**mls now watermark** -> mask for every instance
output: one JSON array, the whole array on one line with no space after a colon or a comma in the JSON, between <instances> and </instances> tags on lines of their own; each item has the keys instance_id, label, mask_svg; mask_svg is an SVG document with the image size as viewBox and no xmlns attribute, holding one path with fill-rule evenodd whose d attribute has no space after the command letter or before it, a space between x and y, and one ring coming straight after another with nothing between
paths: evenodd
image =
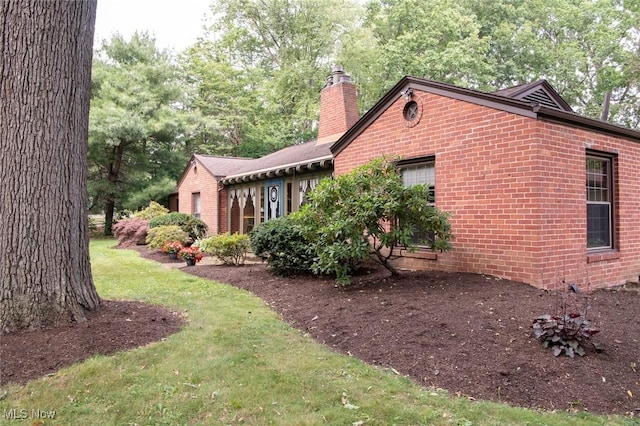
<instances>
[{"instance_id":1,"label":"mls now watermark","mask_svg":"<svg viewBox=\"0 0 640 426\"><path fill-rule=\"evenodd\" d=\"M31 410L20 408L12 408L8 409L3 409L3 418L7 420L21 420L32 419L36 420L41 419L55 419L56 411L52 410L32 409Z\"/></svg>"}]
</instances>

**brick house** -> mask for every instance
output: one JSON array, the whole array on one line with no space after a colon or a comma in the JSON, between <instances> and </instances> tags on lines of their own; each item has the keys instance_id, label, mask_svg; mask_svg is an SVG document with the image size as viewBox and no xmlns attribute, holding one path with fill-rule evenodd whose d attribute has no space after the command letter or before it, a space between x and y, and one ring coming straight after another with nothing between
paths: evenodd
<instances>
[{"instance_id":1,"label":"brick house","mask_svg":"<svg viewBox=\"0 0 640 426\"><path fill-rule=\"evenodd\" d=\"M179 211L200 216L210 226L210 232L249 232L257 223L297 210L307 193L322 178L342 174L379 156L396 157L406 183L428 183L433 186L437 208L452 213L451 224L455 238L453 251L437 254L426 249L404 254L398 266L413 269L435 269L487 274L528 283L541 288L557 288L563 280L596 289L640 280L640 132L577 115L545 80L492 93L486 93L412 77L403 78L359 119L355 86L341 68L336 67L322 92L318 140L292 146L258 159L193 156L178 185Z\"/></svg>"},{"instance_id":2,"label":"brick house","mask_svg":"<svg viewBox=\"0 0 640 426\"><path fill-rule=\"evenodd\" d=\"M226 219L225 202L221 199L219 194L223 189L219 182L223 178L253 161L245 158L210 156L197 154L192 156L177 185L177 211L196 216L208 225L210 234L216 234L226 229Z\"/></svg>"},{"instance_id":3,"label":"brick house","mask_svg":"<svg viewBox=\"0 0 640 426\"><path fill-rule=\"evenodd\" d=\"M397 156L406 183L429 183L434 187L436 204L439 209L450 212L453 233L456 237L453 251L441 254L425 250L405 254L399 266L407 268L448 270L488 274L528 283L541 288L557 288L563 279L583 287L598 288L639 281L640 271L640 132L575 114L545 80L489 94L417 78L404 77L332 146L335 175L340 175L376 157Z\"/></svg>"},{"instance_id":4,"label":"brick house","mask_svg":"<svg viewBox=\"0 0 640 426\"><path fill-rule=\"evenodd\" d=\"M317 139L302 144L291 146L257 159L193 155L177 185L177 211L198 216L209 226L209 233L236 232L247 233L258 223L296 211L304 200L305 194L313 188L321 178L331 177L333 170L333 158L330 147L358 120L356 87L341 67L335 67L320 95L321 107Z\"/></svg>"}]
</instances>

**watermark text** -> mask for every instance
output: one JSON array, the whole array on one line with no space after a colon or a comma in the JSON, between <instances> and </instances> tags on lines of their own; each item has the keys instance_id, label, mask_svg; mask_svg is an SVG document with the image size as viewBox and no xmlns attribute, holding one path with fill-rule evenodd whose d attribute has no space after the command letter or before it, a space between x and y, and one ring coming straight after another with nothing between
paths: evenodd
<instances>
[{"instance_id":1,"label":"watermark text","mask_svg":"<svg viewBox=\"0 0 640 426\"><path fill-rule=\"evenodd\" d=\"M2 418L9 420L36 420L51 419L55 419L56 415L56 410L37 409L13 408L3 409L2 413Z\"/></svg>"}]
</instances>

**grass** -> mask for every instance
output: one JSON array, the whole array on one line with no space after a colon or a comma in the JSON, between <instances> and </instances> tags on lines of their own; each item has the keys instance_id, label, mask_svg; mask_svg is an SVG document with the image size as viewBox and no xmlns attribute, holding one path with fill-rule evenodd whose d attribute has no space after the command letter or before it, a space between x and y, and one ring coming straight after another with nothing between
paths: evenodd
<instances>
[{"instance_id":1,"label":"grass","mask_svg":"<svg viewBox=\"0 0 640 426\"><path fill-rule=\"evenodd\" d=\"M0 424L123 425L191 425L206 424L299 425L613 425L634 424L633 419L532 411L494 403L473 401L438 390L420 387L403 376L367 365L354 358L335 353L282 321L263 301L247 292L233 287L200 279L140 258L136 252L110 249L113 240L92 241L91 251L95 282L101 297L108 299L134 299L161 305L184 313L190 322L182 331L154 344L109 356L97 356L45 378L20 386L11 385L0 391L8 393L0 402ZM25 423L10 419L11 415L25 417ZM55 411L54 419L37 419Z\"/></svg>"}]
</instances>

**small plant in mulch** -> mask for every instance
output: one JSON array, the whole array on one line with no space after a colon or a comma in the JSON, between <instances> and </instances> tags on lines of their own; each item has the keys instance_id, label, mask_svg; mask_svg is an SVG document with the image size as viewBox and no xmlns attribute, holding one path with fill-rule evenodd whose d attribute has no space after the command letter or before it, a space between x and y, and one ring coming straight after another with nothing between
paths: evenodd
<instances>
[{"instance_id":1,"label":"small plant in mulch","mask_svg":"<svg viewBox=\"0 0 640 426\"><path fill-rule=\"evenodd\" d=\"M574 284L566 286L563 279L563 287L567 289L563 292L561 301L555 315L545 314L534 319L532 325L534 336L542 342L543 347L552 349L554 356L558 356L563 353L572 358L576 355L585 356L584 344L590 340L592 336L601 331L592 325L591 321L586 318L589 306L587 297L584 306L581 310L577 298L579 288Z\"/></svg>"},{"instance_id":2,"label":"small plant in mulch","mask_svg":"<svg viewBox=\"0 0 640 426\"><path fill-rule=\"evenodd\" d=\"M186 247L182 248L178 253L178 257L186 261L199 262L203 258L203 254L197 246L193 245L194 246Z\"/></svg>"},{"instance_id":3,"label":"small plant in mulch","mask_svg":"<svg viewBox=\"0 0 640 426\"><path fill-rule=\"evenodd\" d=\"M196 241L196 245L204 252L220 260L226 265L240 266L244 264L247 253L250 247L250 240L248 235L235 233L232 235L228 233L220 234Z\"/></svg>"},{"instance_id":4,"label":"small plant in mulch","mask_svg":"<svg viewBox=\"0 0 640 426\"><path fill-rule=\"evenodd\" d=\"M171 241L165 242L165 244L161 247L161 251L164 253L171 254L176 254L181 251L184 247L183 242L175 240L177 241Z\"/></svg>"}]
</instances>

